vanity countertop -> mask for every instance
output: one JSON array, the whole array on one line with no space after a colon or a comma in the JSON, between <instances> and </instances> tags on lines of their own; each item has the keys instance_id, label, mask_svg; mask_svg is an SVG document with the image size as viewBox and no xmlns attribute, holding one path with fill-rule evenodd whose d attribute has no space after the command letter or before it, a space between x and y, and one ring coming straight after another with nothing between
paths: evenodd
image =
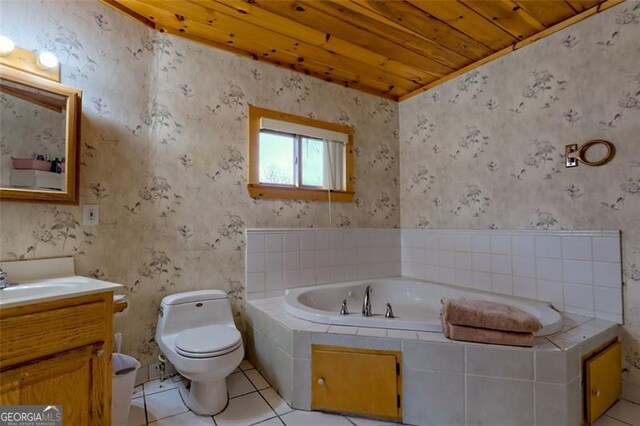
<instances>
[{"instance_id":1,"label":"vanity countertop","mask_svg":"<svg viewBox=\"0 0 640 426\"><path fill-rule=\"evenodd\" d=\"M50 301L60 299L116 290L123 286L118 284L82 276L70 276L58 278L43 279L21 283L16 285L12 285L4 289L0 290L0 309Z\"/></svg>"}]
</instances>

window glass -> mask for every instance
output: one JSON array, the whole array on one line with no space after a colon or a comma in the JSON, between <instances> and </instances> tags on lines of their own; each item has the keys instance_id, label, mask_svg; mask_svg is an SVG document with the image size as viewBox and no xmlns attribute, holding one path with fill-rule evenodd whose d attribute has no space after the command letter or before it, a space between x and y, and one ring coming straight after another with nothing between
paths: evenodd
<instances>
[{"instance_id":1,"label":"window glass","mask_svg":"<svg viewBox=\"0 0 640 426\"><path fill-rule=\"evenodd\" d=\"M263 183L287 185L294 185L296 180L295 177L295 137L292 135L275 133L266 131L261 131L259 145L259 181Z\"/></svg>"},{"instance_id":2,"label":"window glass","mask_svg":"<svg viewBox=\"0 0 640 426\"><path fill-rule=\"evenodd\" d=\"M315 139L303 137L301 140L301 182L303 186L308 186L323 187L325 181L324 176L325 142L319 139Z\"/></svg>"},{"instance_id":3,"label":"window glass","mask_svg":"<svg viewBox=\"0 0 640 426\"><path fill-rule=\"evenodd\" d=\"M353 129L347 126L265 109L249 105L248 191L252 198L288 199L318 201L352 202L354 196L353 187Z\"/></svg>"}]
</instances>

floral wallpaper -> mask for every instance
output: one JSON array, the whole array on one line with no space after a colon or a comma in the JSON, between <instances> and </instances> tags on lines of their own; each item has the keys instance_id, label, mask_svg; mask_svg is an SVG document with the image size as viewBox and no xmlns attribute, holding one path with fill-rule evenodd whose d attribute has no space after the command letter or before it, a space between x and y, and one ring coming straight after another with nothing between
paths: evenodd
<instances>
[{"instance_id":1,"label":"floral wallpaper","mask_svg":"<svg viewBox=\"0 0 640 426\"><path fill-rule=\"evenodd\" d=\"M23 48L54 51L61 60L63 83L83 89L81 204L99 204L101 225L82 227L81 207L4 202L0 204L0 260L9 260L74 255L78 273L124 284L132 307L127 317L115 320L115 329L124 333L123 350L138 357L144 365L157 361L154 338L158 301L169 293L206 288L225 289L230 295L241 328L244 291L244 228L251 227L397 227L399 223L398 104L154 31L96 1L1 1L0 8L1 31ZM353 126L355 130L355 202L332 204L333 223L329 223L328 203L299 201L253 200L247 195L246 182L247 113L249 104Z\"/></svg>"},{"instance_id":2,"label":"floral wallpaper","mask_svg":"<svg viewBox=\"0 0 640 426\"><path fill-rule=\"evenodd\" d=\"M12 158L31 158L33 153L41 155L49 155L52 160L65 156L65 114L43 107L9 94L3 93L0 96L0 156L0 187L11 187L11 180Z\"/></svg>"},{"instance_id":3,"label":"floral wallpaper","mask_svg":"<svg viewBox=\"0 0 640 426\"><path fill-rule=\"evenodd\" d=\"M126 318L116 320L115 329L124 332L123 350L138 357L144 365L155 361L156 347L153 340L158 302L165 294L203 288L220 288L229 292L241 329L244 292L244 228L249 227L383 227L563 229L621 229L623 241L626 379L640 385L640 152L637 148L640 118L640 2L629 1L440 86L399 104L153 31L96 1L0 1L1 30L23 48L54 51L62 61L62 82L83 89L81 204L94 203L100 206L100 226L81 226L81 207L48 204L0 203L0 260L75 255L78 273L125 284L132 308ZM355 130L355 202L346 204L334 203L331 224L327 203L252 200L245 189L247 108L249 104L354 126ZM603 167L563 168L564 144L585 142L595 137L615 142L618 152L613 162Z\"/></svg>"},{"instance_id":4,"label":"floral wallpaper","mask_svg":"<svg viewBox=\"0 0 640 426\"><path fill-rule=\"evenodd\" d=\"M496 229L622 229L625 330L624 334L625 379L640 385L640 144L640 19L640 1L629 1L406 101L400 104L401 227ZM617 154L612 162L602 167L584 166L568 169L564 165L564 145L581 144L597 137L616 144Z\"/></svg>"}]
</instances>

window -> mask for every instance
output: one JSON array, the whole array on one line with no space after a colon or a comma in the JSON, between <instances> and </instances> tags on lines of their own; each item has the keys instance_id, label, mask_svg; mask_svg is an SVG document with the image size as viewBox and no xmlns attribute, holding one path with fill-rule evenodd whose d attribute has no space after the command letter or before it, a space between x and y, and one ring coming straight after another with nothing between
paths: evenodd
<instances>
[{"instance_id":1,"label":"window","mask_svg":"<svg viewBox=\"0 0 640 426\"><path fill-rule=\"evenodd\" d=\"M353 129L341 125L250 106L249 117L249 194L255 198L278 198L335 201L351 201L354 194L352 190L352 141Z\"/></svg>"}]
</instances>

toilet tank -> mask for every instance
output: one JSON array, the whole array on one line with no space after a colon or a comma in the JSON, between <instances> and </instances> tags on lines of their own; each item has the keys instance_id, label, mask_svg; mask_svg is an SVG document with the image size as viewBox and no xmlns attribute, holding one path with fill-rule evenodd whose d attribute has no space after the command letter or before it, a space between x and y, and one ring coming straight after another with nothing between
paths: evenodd
<instances>
[{"instance_id":1,"label":"toilet tank","mask_svg":"<svg viewBox=\"0 0 640 426\"><path fill-rule=\"evenodd\" d=\"M185 329L214 324L234 326L233 316L227 294L221 290L200 290L196 291L179 293L168 296L162 299L158 315L158 321L156 333L169 334L175 333Z\"/></svg>"}]
</instances>

